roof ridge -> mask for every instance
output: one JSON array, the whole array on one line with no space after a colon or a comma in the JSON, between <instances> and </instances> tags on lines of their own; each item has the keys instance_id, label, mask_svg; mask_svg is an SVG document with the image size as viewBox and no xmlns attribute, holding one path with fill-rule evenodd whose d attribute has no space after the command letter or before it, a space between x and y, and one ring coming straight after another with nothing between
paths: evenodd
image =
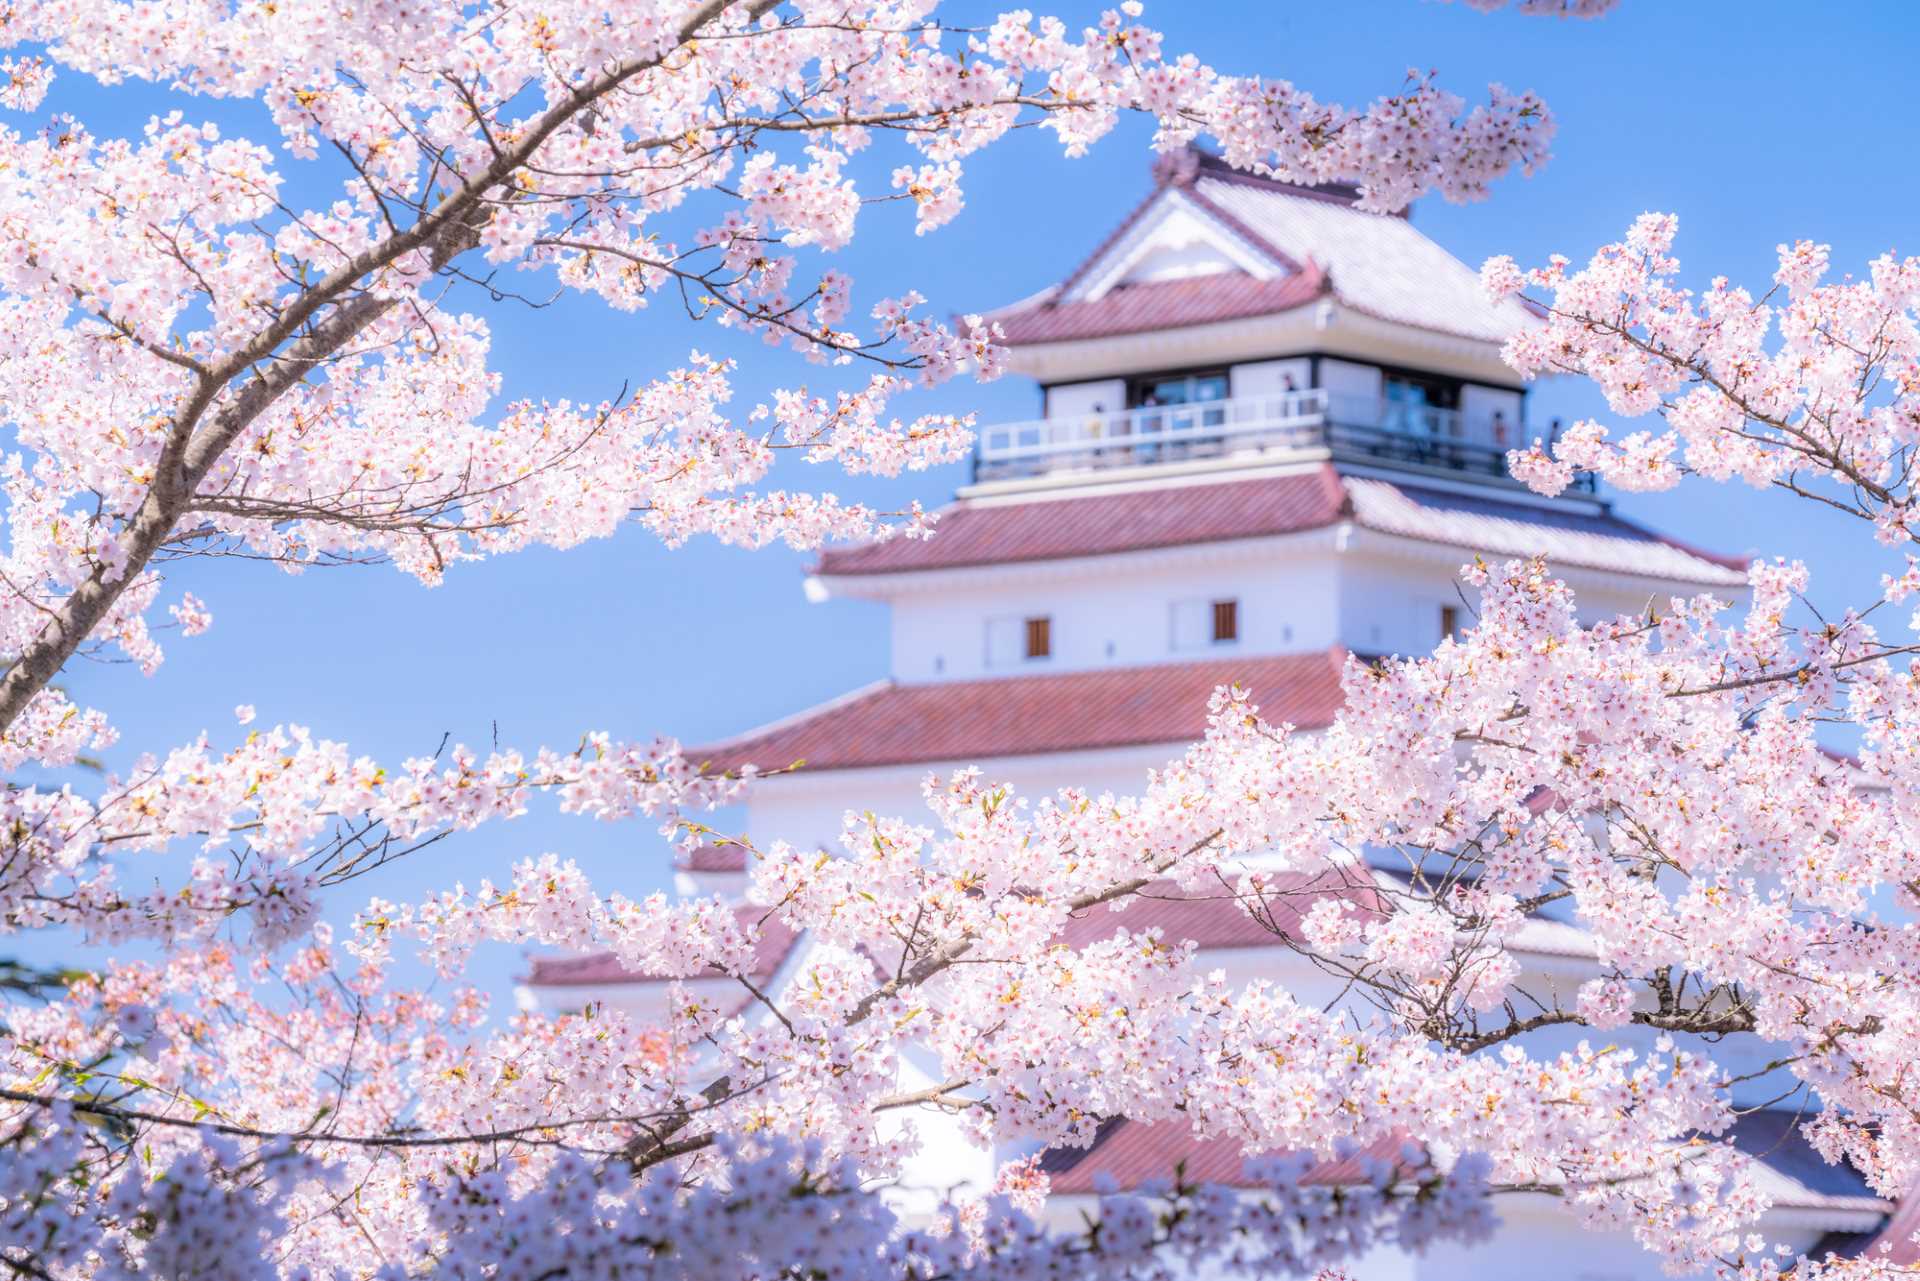
<instances>
[{"instance_id":1,"label":"roof ridge","mask_svg":"<svg viewBox=\"0 0 1920 1281\"><path fill-rule=\"evenodd\" d=\"M1309 183L1237 166L1222 156L1190 141L1181 152L1165 153L1154 164L1156 178L1164 171L1172 185L1193 185L1202 177L1216 178L1259 189L1341 205L1372 216L1408 218L1407 208L1392 214L1380 214L1355 208L1362 195L1359 184L1337 181Z\"/></svg>"}]
</instances>

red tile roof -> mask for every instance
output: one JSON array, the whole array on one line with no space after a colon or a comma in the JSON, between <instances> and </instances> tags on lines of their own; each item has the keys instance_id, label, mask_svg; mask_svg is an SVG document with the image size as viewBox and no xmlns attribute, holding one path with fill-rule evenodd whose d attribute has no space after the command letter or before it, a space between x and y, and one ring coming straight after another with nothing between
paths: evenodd
<instances>
[{"instance_id":1,"label":"red tile roof","mask_svg":"<svg viewBox=\"0 0 1920 1281\"><path fill-rule=\"evenodd\" d=\"M1348 502L1341 478L1329 464L1310 471L1260 479L1216 482L1013 503L963 501L943 510L932 539L900 539L823 552L815 572L827 575L879 574L1077 557L1298 532L1331 525L1343 518Z\"/></svg>"},{"instance_id":2,"label":"red tile roof","mask_svg":"<svg viewBox=\"0 0 1920 1281\"><path fill-rule=\"evenodd\" d=\"M1241 1143L1233 1138L1196 1139L1184 1122L1143 1123L1116 1119L1103 1123L1089 1149L1058 1147L1043 1154L1040 1167L1049 1174L1053 1194L1090 1194L1103 1173L1125 1191L1155 1180L1171 1180L1177 1164L1189 1182L1251 1187L1258 1185L1243 1172L1247 1156ZM1794 1139L1797 1117L1779 1110L1742 1114L1722 1140L1757 1161L1777 1180L1775 1205L1812 1206L1827 1198L1874 1200L1862 1177L1849 1166L1827 1164L1801 1139ZM1910 1266L1920 1255L1909 1238L1920 1226L1920 1202L1910 1199L1892 1214L1877 1234L1851 1234L1843 1253ZM1302 1181L1309 1185L1340 1185L1367 1181L1371 1162L1404 1160L1405 1138L1387 1137L1350 1153L1343 1159L1319 1162ZM1881 1241L1893 1246L1887 1257L1877 1253Z\"/></svg>"},{"instance_id":3,"label":"red tile roof","mask_svg":"<svg viewBox=\"0 0 1920 1281\"><path fill-rule=\"evenodd\" d=\"M530 987L563 987L634 982L663 981L662 976L629 970L612 953L597 953L583 956L529 958L529 972L523 980ZM763 978L773 975L790 952L798 937L797 933L762 906L742 905L735 908L736 917L743 927L761 926L752 977Z\"/></svg>"},{"instance_id":4,"label":"red tile roof","mask_svg":"<svg viewBox=\"0 0 1920 1281\"><path fill-rule=\"evenodd\" d=\"M1331 294L1357 311L1395 322L1496 343L1528 322L1531 312L1516 301L1488 301L1474 271L1410 225L1405 217L1364 212L1354 208L1358 192L1342 185L1302 186L1233 169L1218 157L1189 149L1163 157L1154 167L1155 188L1062 283L1031 298L988 314L1014 346L1106 337L1281 313ZM1226 271L1194 279L1120 285L1092 299L1074 298L1077 288L1173 189L1283 273L1265 282L1244 271Z\"/></svg>"},{"instance_id":5,"label":"red tile roof","mask_svg":"<svg viewBox=\"0 0 1920 1281\"><path fill-rule=\"evenodd\" d=\"M1198 480L1131 491L1066 494L1020 502L963 500L944 510L930 540L897 539L822 553L815 572L829 576L875 575L1072 558L1303 532L1349 520L1361 528L1458 547L1464 552L1518 557L1544 553L1554 565L1584 566L1692 583L1732 586L1744 583L1744 560L1707 553L1616 516L1604 508L1554 508L1494 494L1465 494L1409 483L1343 473L1332 463L1311 470L1244 480Z\"/></svg>"},{"instance_id":6,"label":"red tile roof","mask_svg":"<svg viewBox=\"0 0 1920 1281\"><path fill-rule=\"evenodd\" d=\"M1895 1210L1880 1231L1848 1253L1862 1258L1883 1260L1890 1265L1905 1268L1920 1263L1920 1246L1915 1239L1920 1232L1920 1187L1916 1187L1900 1200Z\"/></svg>"},{"instance_id":7,"label":"red tile roof","mask_svg":"<svg viewBox=\"0 0 1920 1281\"><path fill-rule=\"evenodd\" d=\"M1265 281L1238 272L1181 279L1119 284L1093 301L1048 302L995 317L1006 345L1014 346L1139 333L1279 313L1310 303L1330 290L1327 275L1311 264L1299 273Z\"/></svg>"},{"instance_id":8,"label":"red tile roof","mask_svg":"<svg viewBox=\"0 0 1920 1281\"><path fill-rule=\"evenodd\" d=\"M747 865L746 847L736 844L722 845L704 845L676 856L676 866L685 871L697 873L731 873L744 872Z\"/></svg>"},{"instance_id":9,"label":"red tile roof","mask_svg":"<svg viewBox=\"0 0 1920 1281\"><path fill-rule=\"evenodd\" d=\"M1577 565L1718 585L1745 585L1747 559L1713 554L1614 515L1609 509L1548 508L1486 495L1464 495L1411 483L1355 476L1345 481L1359 527L1501 555L1544 555L1552 565Z\"/></svg>"},{"instance_id":10,"label":"red tile roof","mask_svg":"<svg viewBox=\"0 0 1920 1281\"><path fill-rule=\"evenodd\" d=\"M1123 927L1136 934L1157 927L1169 944L1192 940L1204 950L1277 947L1276 931L1292 935L1305 912L1321 897L1339 896L1366 909L1379 910L1382 900L1364 868L1332 868L1316 874L1296 873L1271 878L1258 904L1258 915L1242 908L1224 889L1217 895L1179 889L1172 881L1157 882L1122 901L1129 905L1123 912L1098 907L1070 919L1059 935L1059 941L1076 949L1110 938ZM627 970L609 953L588 956L532 958L526 982L535 988L654 981L654 977ZM759 907L743 906L735 909L743 923L762 922L762 935L753 977L763 978L775 973L798 937L795 932ZM723 854L739 847L715 851Z\"/></svg>"},{"instance_id":11,"label":"red tile roof","mask_svg":"<svg viewBox=\"0 0 1920 1281\"><path fill-rule=\"evenodd\" d=\"M1196 1139L1184 1122L1143 1123L1116 1119L1103 1124L1091 1148L1054 1148L1042 1155L1041 1168L1050 1175L1051 1191L1057 1195L1087 1195L1098 1191L1103 1174L1125 1191L1156 1180L1171 1181L1179 1164L1187 1181L1243 1187L1259 1186L1244 1173L1248 1156L1239 1140L1231 1138ZM1405 1140L1388 1136L1339 1159L1324 1160L1315 1165L1301 1182L1312 1185L1331 1186L1367 1183L1372 1163L1401 1161Z\"/></svg>"},{"instance_id":12,"label":"red tile roof","mask_svg":"<svg viewBox=\"0 0 1920 1281\"><path fill-rule=\"evenodd\" d=\"M1204 734L1208 696L1219 686L1237 682L1249 688L1266 718L1310 728L1330 725L1343 700L1339 679L1344 654L1336 650L1279 656L1258 656L1057 674L911 685L889 682L740 738L688 753L716 769L732 770L749 763L771 770L804 761L806 769L819 770L976 759L1123 746L1189 742Z\"/></svg>"},{"instance_id":13,"label":"red tile roof","mask_svg":"<svg viewBox=\"0 0 1920 1281\"><path fill-rule=\"evenodd\" d=\"M1278 946L1277 934L1296 935L1301 918L1322 898L1339 897L1373 914L1384 911L1385 905L1368 870L1364 866L1332 867L1316 873L1292 873L1270 877L1258 899L1247 899L1245 907L1224 884L1215 891L1183 889L1171 881L1157 882L1122 900L1122 911L1098 906L1070 920L1059 938L1076 950L1109 938L1123 928L1135 934L1157 927L1166 943L1192 941L1205 951Z\"/></svg>"}]
</instances>

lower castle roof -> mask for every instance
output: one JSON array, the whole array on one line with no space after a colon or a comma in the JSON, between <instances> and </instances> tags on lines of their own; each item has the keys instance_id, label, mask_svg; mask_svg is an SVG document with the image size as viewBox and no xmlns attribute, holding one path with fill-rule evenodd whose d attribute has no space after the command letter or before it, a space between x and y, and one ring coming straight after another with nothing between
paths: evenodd
<instances>
[{"instance_id":1,"label":"lower castle roof","mask_svg":"<svg viewBox=\"0 0 1920 1281\"><path fill-rule=\"evenodd\" d=\"M1046 1152L1040 1161L1055 1194L1092 1194L1109 1181L1123 1191L1170 1179L1178 1165L1190 1182L1246 1187L1258 1186L1244 1171L1246 1156L1242 1143L1231 1137L1197 1138L1183 1122L1146 1123L1116 1120L1104 1123L1088 1148L1057 1147ZM1850 1165L1827 1163L1815 1153L1799 1128L1814 1114L1764 1109L1739 1115L1726 1135L1702 1140L1729 1144L1760 1164L1759 1179L1776 1207L1835 1214L1886 1213L1888 1206ZM1367 1182L1373 1164L1399 1161L1405 1142L1390 1135L1339 1159L1322 1160L1301 1180L1309 1185L1335 1185ZM1913 1212L1902 1210L1892 1221L1913 1220Z\"/></svg>"},{"instance_id":2,"label":"lower castle roof","mask_svg":"<svg viewBox=\"0 0 1920 1281\"><path fill-rule=\"evenodd\" d=\"M1598 569L1703 586L1736 587L1745 584L1745 561L1708 553L1625 520L1603 507L1552 506L1531 501L1520 491L1469 493L1429 484L1348 472L1330 463L1308 469L1253 477L1235 476L1115 489L1100 485L1027 497L964 498L942 510L932 538L890 540L823 552L815 571L827 577L861 577L1066 559L1302 533L1350 522L1357 527L1496 557L1545 555L1550 565Z\"/></svg>"},{"instance_id":3,"label":"lower castle roof","mask_svg":"<svg viewBox=\"0 0 1920 1281\"><path fill-rule=\"evenodd\" d=\"M529 957L525 985L535 988L586 987L613 984L666 982L668 977L628 968L611 951L584 955ZM741 904L733 909L739 925L748 931L758 927L754 965L748 978L765 979L774 975L799 940L799 934L766 907ZM707 977L722 978L722 972L710 971Z\"/></svg>"},{"instance_id":4,"label":"lower castle roof","mask_svg":"<svg viewBox=\"0 0 1920 1281\"><path fill-rule=\"evenodd\" d=\"M887 680L771 726L688 754L715 770L735 770L749 763L769 770L803 762L807 771L928 763L1194 741L1205 733L1208 699L1218 686L1237 683L1247 687L1266 720L1315 729L1331 724L1343 700L1339 679L1345 653L1339 649L1290 655L1246 657L1040 675L909 685Z\"/></svg>"},{"instance_id":5,"label":"lower castle roof","mask_svg":"<svg viewBox=\"0 0 1920 1281\"><path fill-rule=\"evenodd\" d=\"M1177 1166L1187 1182L1238 1187L1259 1186L1245 1171L1248 1157L1242 1143L1233 1137L1196 1138L1186 1123L1176 1122L1145 1123L1112 1119L1102 1124L1088 1148L1055 1147L1042 1154L1040 1166L1049 1177L1050 1191L1057 1196L1098 1194L1106 1184L1128 1192L1154 1182L1170 1182ZM1374 1165L1399 1163L1406 1142L1390 1135L1341 1157L1319 1161L1300 1180L1311 1186L1349 1186L1371 1182Z\"/></svg>"}]
</instances>

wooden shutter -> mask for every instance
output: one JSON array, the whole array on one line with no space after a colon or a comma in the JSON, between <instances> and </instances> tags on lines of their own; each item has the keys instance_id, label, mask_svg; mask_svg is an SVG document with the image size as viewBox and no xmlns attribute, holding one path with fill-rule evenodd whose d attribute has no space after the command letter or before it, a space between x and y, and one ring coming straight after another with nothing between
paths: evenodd
<instances>
[{"instance_id":1,"label":"wooden shutter","mask_svg":"<svg viewBox=\"0 0 1920 1281\"><path fill-rule=\"evenodd\" d=\"M1237 600L1230 599L1212 601L1212 639L1217 643L1238 640Z\"/></svg>"}]
</instances>

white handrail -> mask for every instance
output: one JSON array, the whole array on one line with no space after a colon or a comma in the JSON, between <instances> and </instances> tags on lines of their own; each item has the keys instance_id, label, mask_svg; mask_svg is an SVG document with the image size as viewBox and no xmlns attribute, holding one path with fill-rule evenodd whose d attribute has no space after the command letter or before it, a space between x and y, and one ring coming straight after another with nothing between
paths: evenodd
<instances>
[{"instance_id":1,"label":"white handrail","mask_svg":"<svg viewBox=\"0 0 1920 1281\"><path fill-rule=\"evenodd\" d=\"M1153 405L1118 411L1099 411L987 427L980 435L980 459L985 462L1037 459L1061 454L1177 442L1211 441L1297 427L1317 427L1327 422L1327 393L1319 388L1299 391L1177 405Z\"/></svg>"},{"instance_id":2,"label":"white handrail","mask_svg":"<svg viewBox=\"0 0 1920 1281\"><path fill-rule=\"evenodd\" d=\"M1199 453L1322 447L1384 460L1505 475L1504 452L1522 441L1522 427L1497 418L1469 419L1456 410L1314 388L1175 405L1149 405L1120 410L1100 410L986 427L979 433L978 456L979 473L1037 475L1056 470L1094 469L1195 456Z\"/></svg>"}]
</instances>

